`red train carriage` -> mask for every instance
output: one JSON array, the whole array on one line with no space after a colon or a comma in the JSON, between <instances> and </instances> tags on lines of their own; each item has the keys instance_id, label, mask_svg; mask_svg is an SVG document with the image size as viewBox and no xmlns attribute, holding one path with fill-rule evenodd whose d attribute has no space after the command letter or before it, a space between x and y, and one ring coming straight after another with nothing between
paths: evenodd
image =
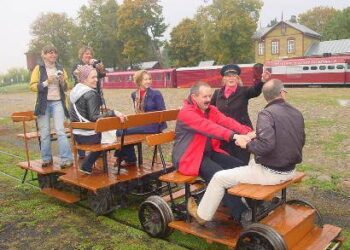
<instances>
[{"instance_id":1,"label":"red train carriage","mask_svg":"<svg viewBox=\"0 0 350 250\"><path fill-rule=\"evenodd\" d=\"M103 84L103 88L111 89L114 88L120 89L121 88L135 88L135 84L133 81L133 76L136 71L122 71L116 72L107 73L107 75L104 79ZM151 70L147 71L151 74L152 80L152 86L156 88L169 88L176 87L175 82L176 84L176 78L175 69L157 69L155 70Z\"/></svg>"},{"instance_id":2,"label":"red train carriage","mask_svg":"<svg viewBox=\"0 0 350 250\"><path fill-rule=\"evenodd\" d=\"M209 83L213 87L222 87L220 71L222 65L219 66L199 67L187 67L175 69L164 69L148 70L152 77L152 85L156 88L186 88L191 86L198 81L203 81ZM135 88L133 81L133 75L136 71L125 71L121 72L115 72L107 73L107 75L104 79L103 88ZM256 79L260 79L263 65L261 64L240 64L241 70L241 77L245 86L249 86L253 85Z\"/></svg>"},{"instance_id":3,"label":"red train carriage","mask_svg":"<svg viewBox=\"0 0 350 250\"><path fill-rule=\"evenodd\" d=\"M317 57L290 59L285 59L266 62L264 67L272 73L272 77L280 79L287 85L294 86L310 86L314 85L319 86L323 85L328 86L350 86L350 55L346 56Z\"/></svg>"},{"instance_id":4,"label":"red train carriage","mask_svg":"<svg viewBox=\"0 0 350 250\"><path fill-rule=\"evenodd\" d=\"M220 71L223 65L217 65L219 66L197 67L186 67L176 69L177 88L186 88L191 86L198 81L203 81L209 83L213 87L222 87ZM239 64L240 68L241 68L241 72L240 76L245 86L250 86L254 84L256 78L260 78L262 71L262 64Z\"/></svg>"}]
</instances>

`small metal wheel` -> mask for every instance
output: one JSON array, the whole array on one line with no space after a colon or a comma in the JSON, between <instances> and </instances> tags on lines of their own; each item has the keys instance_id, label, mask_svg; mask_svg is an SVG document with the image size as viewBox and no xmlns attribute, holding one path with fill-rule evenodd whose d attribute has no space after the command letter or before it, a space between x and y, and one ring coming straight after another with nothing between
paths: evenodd
<instances>
[{"instance_id":1,"label":"small metal wheel","mask_svg":"<svg viewBox=\"0 0 350 250\"><path fill-rule=\"evenodd\" d=\"M249 225L246 229L242 231L238 240L235 250L286 250L287 248L283 238L280 234L279 234L272 228L263 224L257 223Z\"/></svg>"},{"instance_id":2,"label":"small metal wheel","mask_svg":"<svg viewBox=\"0 0 350 250\"><path fill-rule=\"evenodd\" d=\"M312 204L307 201L303 200L296 199L290 200L289 200L285 203L291 205L296 205L308 207L314 209L316 214L315 220L315 224L316 224L321 227L324 225L322 216L317 208Z\"/></svg>"},{"instance_id":3,"label":"small metal wheel","mask_svg":"<svg viewBox=\"0 0 350 250\"><path fill-rule=\"evenodd\" d=\"M39 185L39 186L41 189L48 188L53 188L57 186L58 180L57 182L58 176L55 174L48 174L42 175L44 174L38 174L37 177Z\"/></svg>"},{"instance_id":4,"label":"small metal wheel","mask_svg":"<svg viewBox=\"0 0 350 250\"><path fill-rule=\"evenodd\" d=\"M114 198L110 188L106 188L102 189L98 189L96 193L90 192L88 194L88 202L90 207L96 214L97 215L102 215L110 213L114 208Z\"/></svg>"},{"instance_id":5,"label":"small metal wheel","mask_svg":"<svg viewBox=\"0 0 350 250\"><path fill-rule=\"evenodd\" d=\"M164 238L172 233L173 229L168 226L169 223L174 220L174 217L171 209L167 203L159 196L151 196L145 200L140 206L139 211L139 220L144 231L148 234L153 237Z\"/></svg>"}]
</instances>

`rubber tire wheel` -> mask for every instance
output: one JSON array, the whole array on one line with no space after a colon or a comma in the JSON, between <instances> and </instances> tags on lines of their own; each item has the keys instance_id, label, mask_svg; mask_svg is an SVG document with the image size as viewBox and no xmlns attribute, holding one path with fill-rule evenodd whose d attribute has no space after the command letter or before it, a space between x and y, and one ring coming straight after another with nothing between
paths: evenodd
<instances>
[{"instance_id":1,"label":"rubber tire wheel","mask_svg":"<svg viewBox=\"0 0 350 250\"><path fill-rule=\"evenodd\" d=\"M312 204L307 201L303 200L295 199L291 200L289 200L285 203L287 204L292 205L299 205L311 208L315 210L316 215L315 220L315 224L316 224L321 227L324 225L322 216L318 209Z\"/></svg>"},{"instance_id":2,"label":"rubber tire wheel","mask_svg":"<svg viewBox=\"0 0 350 250\"><path fill-rule=\"evenodd\" d=\"M281 235L277 233L274 229L266 225L258 223L254 223L249 225L246 229L242 231L238 240L235 250L286 250L287 248L284 240Z\"/></svg>"},{"instance_id":3,"label":"rubber tire wheel","mask_svg":"<svg viewBox=\"0 0 350 250\"><path fill-rule=\"evenodd\" d=\"M57 186L57 182L58 176L55 174L48 174L42 175L44 174L38 174L37 176L38 182L40 189L49 188L53 188Z\"/></svg>"},{"instance_id":4,"label":"rubber tire wheel","mask_svg":"<svg viewBox=\"0 0 350 250\"><path fill-rule=\"evenodd\" d=\"M98 189L96 193L92 192L88 192L88 202L90 207L92 211L94 211L96 215L103 215L108 214L112 210L114 202L113 194L109 188L106 188L102 189Z\"/></svg>"},{"instance_id":5,"label":"rubber tire wheel","mask_svg":"<svg viewBox=\"0 0 350 250\"><path fill-rule=\"evenodd\" d=\"M167 225L174 220L173 212L167 203L159 196L150 196L140 205L138 214L140 223L143 229L146 233L152 237L165 238L170 235L174 230Z\"/></svg>"}]
</instances>

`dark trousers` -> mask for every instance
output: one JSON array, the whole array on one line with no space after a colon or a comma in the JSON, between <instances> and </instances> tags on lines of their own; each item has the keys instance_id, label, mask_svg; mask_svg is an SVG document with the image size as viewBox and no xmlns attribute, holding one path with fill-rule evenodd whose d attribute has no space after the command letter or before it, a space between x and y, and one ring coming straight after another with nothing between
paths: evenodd
<instances>
[{"instance_id":1,"label":"dark trousers","mask_svg":"<svg viewBox=\"0 0 350 250\"><path fill-rule=\"evenodd\" d=\"M248 150L240 148L239 146L235 145L235 142L223 142L221 148L227 152L232 156L236 158L237 158L243 162L243 165L248 165L250 158L250 153Z\"/></svg>"},{"instance_id":2,"label":"dark trousers","mask_svg":"<svg viewBox=\"0 0 350 250\"><path fill-rule=\"evenodd\" d=\"M100 144L101 142L101 134L96 134L94 135L88 136L78 135L74 135L74 137L77 143L80 144L92 144L90 145L96 144ZM97 152L90 152L86 158L84 160L81 168L85 171L91 172L92 171L92 167L93 165L101 154L101 152L99 151Z\"/></svg>"},{"instance_id":3,"label":"dark trousers","mask_svg":"<svg viewBox=\"0 0 350 250\"><path fill-rule=\"evenodd\" d=\"M115 152L115 156L128 163L133 163L137 161L134 145L124 145L122 149ZM159 133L159 129L158 128L154 130L149 129L145 129L145 126L138 126L140 127L135 127L126 129L125 134L125 135L136 134L146 134ZM122 133L121 132L123 131L117 130L117 136L121 136Z\"/></svg>"},{"instance_id":4,"label":"dark trousers","mask_svg":"<svg viewBox=\"0 0 350 250\"><path fill-rule=\"evenodd\" d=\"M245 165L242 161L234 157L220 153L212 151L204 154L204 156L200 168L199 174L206 182L208 184L215 173L221 170L230 169ZM236 221L240 221L241 214L246 208L240 197L225 194L223 200L224 206L228 207L231 215Z\"/></svg>"}]
</instances>

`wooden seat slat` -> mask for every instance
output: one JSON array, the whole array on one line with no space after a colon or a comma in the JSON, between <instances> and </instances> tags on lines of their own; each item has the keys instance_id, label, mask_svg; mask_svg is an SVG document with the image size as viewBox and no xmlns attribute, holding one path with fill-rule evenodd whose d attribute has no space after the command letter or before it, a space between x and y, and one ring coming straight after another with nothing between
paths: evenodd
<instances>
[{"instance_id":1,"label":"wooden seat slat","mask_svg":"<svg viewBox=\"0 0 350 250\"><path fill-rule=\"evenodd\" d=\"M17 134L17 137L21 138L30 139L35 139L40 137L40 133L35 131L31 132L28 132L24 135L23 133ZM70 130L69 128L65 128L65 133L68 135L66 136L70 136ZM56 133L53 129L50 133L50 136L55 136L56 134Z\"/></svg>"},{"instance_id":2,"label":"wooden seat slat","mask_svg":"<svg viewBox=\"0 0 350 250\"><path fill-rule=\"evenodd\" d=\"M81 129L94 130L96 125L96 123L92 122L71 122L70 125L71 128L74 129Z\"/></svg>"},{"instance_id":3,"label":"wooden seat slat","mask_svg":"<svg viewBox=\"0 0 350 250\"><path fill-rule=\"evenodd\" d=\"M272 198L274 194L280 191L290 185L294 183L300 182L301 180L305 175L305 174L300 172L296 172L294 177L293 178L293 179L277 185L263 185L251 184L241 183L235 186L228 189L229 194L247 198L251 198L257 200L268 200Z\"/></svg>"},{"instance_id":4,"label":"wooden seat slat","mask_svg":"<svg viewBox=\"0 0 350 250\"><path fill-rule=\"evenodd\" d=\"M195 181L197 178L197 176L189 176L183 175L177 171L176 171L160 176L159 179L160 180L164 182L174 183L179 184L191 183Z\"/></svg>"},{"instance_id":5,"label":"wooden seat slat","mask_svg":"<svg viewBox=\"0 0 350 250\"><path fill-rule=\"evenodd\" d=\"M116 150L120 149L121 145L119 142L115 142L117 143L99 144L77 144L76 147L77 149L85 151L95 152L102 151L111 150L115 149Z\"/></svg>"},{"instance_id":6,"label":"wooden seat slat","mask_svg":"<svg viewBox=\"0 0 350 250\"><path fill-rule=\"evenodd\" d=\"M36 119L36 116L35 116L33 111L26 111L22 112L16 112L12 113L11 118L13 122L20 122L27 121L31 121Z\"/></svg>"},{"instance_id":7,"label":"wooden seat slat","mask_svg":"<svg viewBox=\"0 0 350 250\"><path fill-rule=\"evenodd\" d=\"M49 196L53 197L70 204L78 202L80 199L80 197L74 194L73 194L63 191L53 188L45 188L40 191L43 193L44 193Z\"/></svg>"}]
</instances>

